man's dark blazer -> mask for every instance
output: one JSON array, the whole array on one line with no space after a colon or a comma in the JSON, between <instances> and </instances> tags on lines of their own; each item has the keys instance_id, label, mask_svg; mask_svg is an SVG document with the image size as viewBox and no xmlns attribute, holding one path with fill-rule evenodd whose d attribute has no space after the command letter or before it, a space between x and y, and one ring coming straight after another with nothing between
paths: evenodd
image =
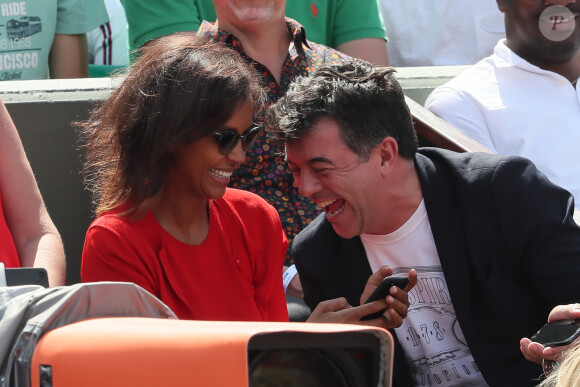
<instances>
[{"instance_id":1,"label":"man's dark blazer","mask_svg":"<svg viewBox=\"0 0 580 387\"><path fill-rule=\"evenodd\" d=\"M519 349L519 339L529 337L545 323L553 306L580 301L580 229L572 218L574 204L573 197L565 190L552 184L529 160L518 157L506 157L479 153L463 154L432 148L421 148L414 159L435 243L456 314L470 350L486 381L492 386L531 386L537 384L542 368L525 360ZM292 251L302 283L305 301L312 310L321 301L344 296L351 305L359 305L361 295L371 270L360 238L344 239L338 236L323 213L294 239ZM395 353L394 383L399 386L413 385L401 348L396 346Z\"/></svg>"}]
</instances>

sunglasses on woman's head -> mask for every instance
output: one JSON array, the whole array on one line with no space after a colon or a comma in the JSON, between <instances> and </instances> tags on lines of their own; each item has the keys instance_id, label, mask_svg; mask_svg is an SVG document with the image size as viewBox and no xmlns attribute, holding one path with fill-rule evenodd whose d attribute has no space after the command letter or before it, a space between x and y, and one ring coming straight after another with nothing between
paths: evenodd
<instances>
[{"instance_id":1,"label":"sunglasses on woman's head","mask_svg":"<svg viewBox=\"0 0 580 387\"><path fill-rule=\"evenodd\" d=\"M217 132L213 135L217 142L219 151L221 154L226 155L230 153L236 146L241 139L242 143L242 148L245 152L250 148L260 131L261 126L257 124L252 124L248 129L244 131L241 135L237 132L233 130L229 130L225 131Z\"/></svg>"}]
</instances>

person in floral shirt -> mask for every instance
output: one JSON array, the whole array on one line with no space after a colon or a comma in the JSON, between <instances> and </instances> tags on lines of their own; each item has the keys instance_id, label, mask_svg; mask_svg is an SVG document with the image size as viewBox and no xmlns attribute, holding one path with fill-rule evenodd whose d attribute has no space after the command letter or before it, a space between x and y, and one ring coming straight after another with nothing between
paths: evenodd
<instances>
[{"instance_id":1,"label":"person in floral shirt","mask_svg":"<svg viewBox=\"0 0 580 387\"><path fill-rule=\"evenodd\" d=\"M304 28L295 20L285 17L285 1L275 0L258 2L242 0L235 2L228 0L214 0L217 16L215 24L205 21L199 27L198 34L213 41L221 42L235 49L255 67L261 76L261 82L268 95L266 108L277 101L287 90L290 84L296 77L314 72L323 64L343 62L351 58L333 49L307 40ZM245 163L236 171L229 186L254 192L264 198L277 209L289 242L320 213L320 209L308 199L301 196L283 156L284 150L271 141L268 132L264 129L257 138L252 151L248 152ZM292 259L287 255L286 266L293 264Z\"/></svg>"}]
</instances>

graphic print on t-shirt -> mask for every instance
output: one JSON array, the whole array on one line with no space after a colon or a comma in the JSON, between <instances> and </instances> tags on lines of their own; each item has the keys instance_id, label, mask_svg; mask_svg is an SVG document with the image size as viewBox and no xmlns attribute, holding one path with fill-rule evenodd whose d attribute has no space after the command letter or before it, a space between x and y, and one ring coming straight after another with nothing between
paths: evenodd
<instances>
[{"instance_id":1,"label":"graphic print on t-shirt","mask_svg":"<svg viewBox=\"0 0 580 387\"><path fill-rule=\"evenodd\" d=\"M42 25L40 17L32 16L23 16L18 19L10 19L6 24L6 33L8 37L13 40L26 38L34 34L42 31Z\"/></svg>"},{"instance_id":2,"label":"graphic print on t-shirt","mask_svg":"<svg viewBox=\"0 0 580 387\"><path fill-rule=\"evenodd\" d=\"M47 60L54 33L54 21L47 26L45 22L45 17L49 18L55 14L56 10L55 0L34 3L29 1L0 1L0 81L35 79L47 78ZM44 9L50 9L51 5L55 9L44 15Z\"/></svg>"},{"instance_id":3,"label":"graphic print on t-shirt","mask_svg":"<svg viewBox=\"0 0 580 387\"><path fill-rule=\"evenodd\" d=\"M420 205L406 223L390 234L380 235L361 234L361 239L372 271L376 272L383 264L393 268L394 275L407 276L411 268L416 269L418 277L417 285L408 293L410 305L407 316L400 327L395 329L398 341L402 345L417 386L469 386L486 387L487 385L476 364L464 338L452 301L442 268L430 225L424 201Z\"/></svg>"},{"instance_id":4,"label":"graphic print on t-shirt","mask_svg":"<svg viewBox=\"0 0 580 387\"><path fill-rule=\"evenodd\" d=\"M418 284L408 293L410 304L407 318L403 320L403 325L395 330L399 341L404 348L407 359L416 378L416 386L487 386L476 364L466 343L455 313L444 276L440 266L420 266L416 268L418 276ZM395 270L395 274L407 274L410 268L406 267L400 267Z\"/></svg>"}]
</instances>

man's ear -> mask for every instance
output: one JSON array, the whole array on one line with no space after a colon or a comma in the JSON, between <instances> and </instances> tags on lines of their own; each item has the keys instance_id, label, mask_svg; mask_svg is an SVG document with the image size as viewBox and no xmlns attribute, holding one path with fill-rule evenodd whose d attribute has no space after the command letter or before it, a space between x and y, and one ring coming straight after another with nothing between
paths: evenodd
<instances>
[{"instance_id":1,"label":"man's ear","mask_svg":"<svg viewBox=\"0 0 580 387\"><path fill-rule=\"evenodd\" d=\"M394 138L389 136L385 138L381 141L377 147L381 162L381 168L385 171L389 171L392 167L398 155L398 144Z\"/></svg>"},{"instance_id":2,"label":"man's ear","mask_svg":"<svg viewBox=\"0 0 580 387\"><path fill-rule=\"evenodd\" d=\"M506 1L508 0L496 0L498 8L502 13L505 13Z\"/></svg>"}]
</instances>

